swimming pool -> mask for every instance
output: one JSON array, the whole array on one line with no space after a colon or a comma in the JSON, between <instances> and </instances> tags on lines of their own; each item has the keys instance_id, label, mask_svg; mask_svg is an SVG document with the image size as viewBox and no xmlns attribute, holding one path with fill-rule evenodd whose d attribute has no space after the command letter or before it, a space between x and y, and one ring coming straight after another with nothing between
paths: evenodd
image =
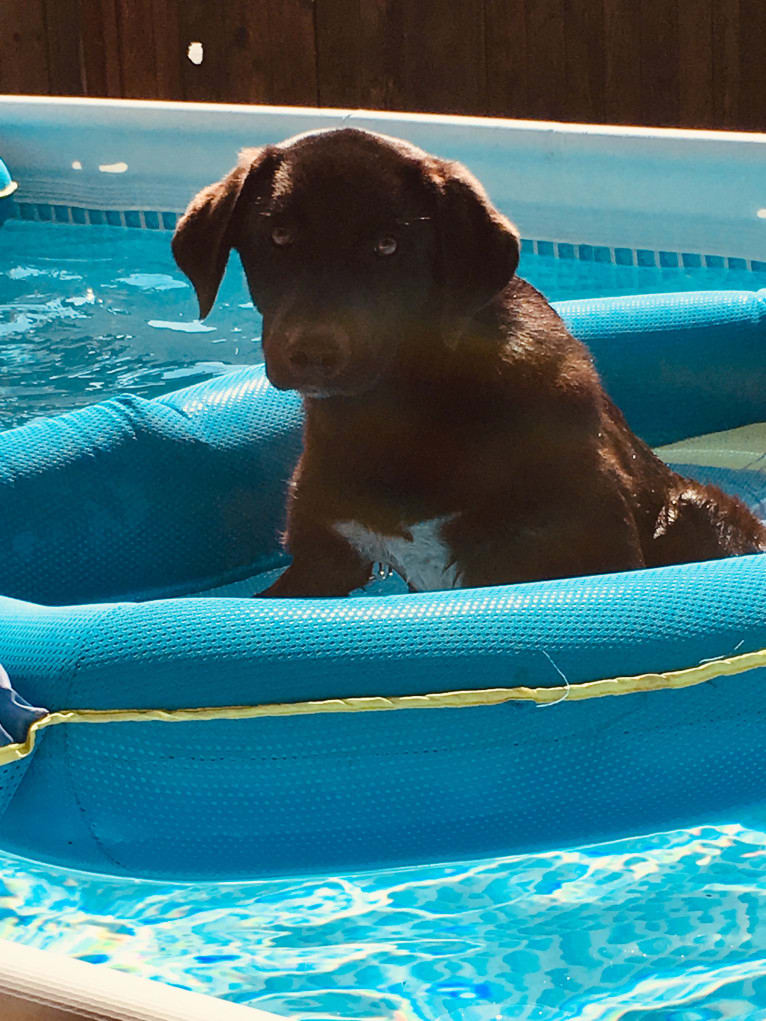
<instances>
[{"instance_id":1,"label":"swimming pool","mask_svg":"<svg viewBox=\"0 0 766 1021\"><path fill-rule=\"evenodd\" d=\"M308 1021L484 1021L519 1018L542 1021L664 1018L682 1021L762 1017L766 998L766 833L763 825L721 820L722 824L598 846L496 860L375 873L253 883L187 885L148 883L61 871L0 855L0 936L217 996Z\"/></svg>"},{"instance_id":2,"label":"swimming pool","mask_svg":"<svg viewBox=\"0 0 766 1021\"><path fill-rule=\"evenodd\" d=\"M59 413L125 392L151 397L210 377L240 365L263 361L260 345L261 321L250 300L238 260L232 259L215 309L203 324L196 319L193 289L171 258L168 231L106 226L87 226L13 219L0 232L0 427L8 428L38 416ZM756 290L766 286L766 265L713 256L697 265L622 262L609 249L591 249L583 259L573 245L554 252L552 244L525 240L518 272L554 301L570 298L708 289Z\"/></svg>"},{"instance_id":3,"label":"swimming pool","mask_svg":"<svg viewBox=\"0 0 766 1021\"><path fill-rule=\"evenodd\" d=\"M320 879L213 885L158 884L85 876L0 856L0 936L65 950L70 954L314 1021L329 1019L556 1018L754 1016L766 999L763 925L765 830L756 816L719 820L721 824L595 847L481 862ZM3 383L8 425L125 390L151 395L215 374L234 364L259 360L258 327L236 268L227 278L220 308L201 328L194 319L190 292L168 257L168 234L143 216L145 228L77 223L76 207L63 201L29 203L25 216L0 230ZM648 236L579 234L583 241L536 239L544 231L530 232L520 271L553 298L722 286L763 287L762 248L729 246L724 231L716 234L721 247L699 252L679 233L666 248ZM117 205L119 223L128 220L124 205Z\"/></svg>"}]
</instances>

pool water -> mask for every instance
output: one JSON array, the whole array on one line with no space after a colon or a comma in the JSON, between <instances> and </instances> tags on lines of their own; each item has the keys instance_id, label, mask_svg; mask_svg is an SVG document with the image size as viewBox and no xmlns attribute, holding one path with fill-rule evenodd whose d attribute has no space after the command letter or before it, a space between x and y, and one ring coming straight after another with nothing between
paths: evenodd
<instances>
[{"instance_id":1,"label":"pool water","mask_svg":"<svg viewBox=\"0 0 766 1021\"><path fill-rule=\"evenodd\" d=\"M261 319L251 304L237 256L233 255L214 310L203 324L196 319L197 304L191 286L172 261L169 233L124 228L10 221L0 228L0 428L8 428L38 416L56 414L128 391L148 398L197 382L239 365L261 361ZM523 251L519 272L552 300L609 295L703 289L755 289L766 286L766 273L730 268L665 268L560 258Z\"/></svg>"},{"instance_id":2,"label":"pool water","mask_svg":"<svg viewBox=\"0 0 766 1021\"><path fill-rule=\"evenodd\" d=\"M511 1019L614 1021L691 1021L766 1017L766 832L734 822L587 848L470 863L345 876L229 884L183 885L147 883L59 871L0 855L0 936L151 978L308 1021L505 1021Z\"/></svg>"},{"instance_id":3,"label":"pool water","mask_svg":"<svg viewBox=\"0 0 766 1021\"><path fill-rule=\"evenodd\" d=\"M484 861L354 875L229 884L162 884L81 874L27 862L0 852L0 936L310 1021L433 1021L667 1019L766 1018L766 817L723 819L719 825L636 838L608 845ZM193 291L171 260L168 233L10 221L0 231L0 427L5 428L127 391L149 397L208 378L233 366L261 361L260 320L249 301L236 258L232 260L216 308L204 325L196 321ZM617 265L524 252L520 272L552 299L709 288L755 289L766 286L766 274L739 268L669 268Z\"/></svg>"}]
</instances>

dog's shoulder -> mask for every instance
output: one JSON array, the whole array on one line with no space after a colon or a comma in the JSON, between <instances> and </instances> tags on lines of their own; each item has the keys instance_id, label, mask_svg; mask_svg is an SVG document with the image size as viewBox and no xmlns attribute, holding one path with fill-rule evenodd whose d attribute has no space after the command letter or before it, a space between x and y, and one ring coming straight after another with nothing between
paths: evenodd
<instances>
[{"instance_id":1,"label":"dog's shoulder","mask_svg":"<svg viewBox=\"0 0 766 1021\"><path fill-rule=\"evenodd\" d=\"M585 347L573 337L563 320L542 293L526 280L515 275L500 295L501 318L502 326L509 340L528 338L546 352L586 351Z\"/></svg>"},{"instance_id":2,"label":"dog's shoulder","mask_svg":"<svg viewBox=\"0 0 766 1021\"><path fill-rule=\"evenodd\" d=\"M558 313L538 290L523 278L514 277L499 298L493 311L491 329L495 338L496 377L502 386L511 391L516 401L528 399L531 407L540 409L548 399L558 404L573 402L583 408L599 405L603 393L599 376L589 349L572 334Z\"/></svg>"}]
</instances>

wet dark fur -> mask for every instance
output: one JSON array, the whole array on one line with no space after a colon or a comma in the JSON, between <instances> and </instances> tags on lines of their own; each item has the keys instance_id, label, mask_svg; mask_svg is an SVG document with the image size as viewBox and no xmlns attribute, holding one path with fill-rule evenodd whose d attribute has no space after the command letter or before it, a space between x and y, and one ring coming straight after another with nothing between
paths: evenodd
<instances>
[{"instance_id":1,"label":"wet dark fur","mask_svg":"<svg viewBox=\"0 0 766 1021\"><path fill-rule=\"evenodd\" d=\"M766 551L766 530L739 500L673 473L635 436L602 388L587 349L571 335L544 297L517 275L518 239L514 226L492 207L478 182L460 165L439 160L401 141L345 129L316 133L243 154L237 169L196 196L176 230L173 254L197 290L203 317L212 307L231 247L239 250L254 302L263 314L266 370L274 386L302 391L306 413L304 451L291 482L286 541L294 562L266 594L273 596L342 595L367 582L372 565L333 528L337 521L355 521L378 535L408 537L415 523L450 515L440 534L465 587L624 570Z\"/></svg>"}]
</instances>

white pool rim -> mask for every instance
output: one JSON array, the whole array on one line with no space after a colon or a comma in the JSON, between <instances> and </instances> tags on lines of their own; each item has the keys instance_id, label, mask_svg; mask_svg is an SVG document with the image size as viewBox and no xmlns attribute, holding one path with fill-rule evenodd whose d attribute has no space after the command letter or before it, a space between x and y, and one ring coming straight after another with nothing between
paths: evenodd
<instances>
[{"instance_id":1,"label":"white pool rim","mask_svg":"<svg viewBox=\"0 0 766 1021\"><path fill-rule=\"evenodd\" d=\"M96 965L0 939L0 995L3 1021L42 1021L74 1018L101 1019L105 1021L247 1021L286 1021L270 1013L184 990L158 982L119 972L105 965Z\"/></svg>"}]
</instances>

